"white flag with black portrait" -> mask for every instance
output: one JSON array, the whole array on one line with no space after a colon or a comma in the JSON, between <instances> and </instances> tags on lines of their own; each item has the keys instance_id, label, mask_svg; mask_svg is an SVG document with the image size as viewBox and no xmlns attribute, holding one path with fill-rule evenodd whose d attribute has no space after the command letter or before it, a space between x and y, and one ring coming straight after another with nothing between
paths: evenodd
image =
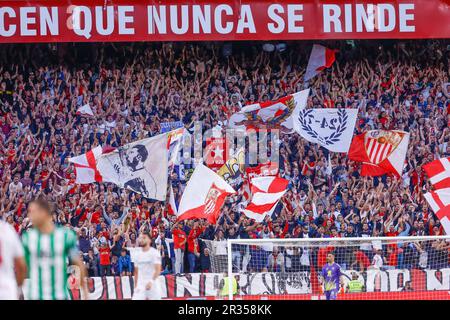
<instances>
[{"instance_id":1,"label":"white flag with black portrait","mask_svg":"<svg viewBox=\"0 0 450 320\"><path fill-rule=\"evenodd\" d=\"M168 140L168 134L164 133L153 137L130 143L118 148L111 153L102 155L97 161L97 168L104 180L112 182L123 188L127 188L148 198L163 201L166 199L168 175L168 150L167 146Z\"/></svg>"},{"instance_id":2,"label":"white flag with black portrait","mask_svg":"<svg viewBox=\"0 0 450 320\"><path fill-rule=\"evenodd\" d=\"M357 117L358 109L347 109L343 108L335 109L326 108L312 109L295 109L295 113L293 118L294 122L294 130L308 141L319 144L330 151L347 153L351 144Z\"/></svg>"}]
</instances>

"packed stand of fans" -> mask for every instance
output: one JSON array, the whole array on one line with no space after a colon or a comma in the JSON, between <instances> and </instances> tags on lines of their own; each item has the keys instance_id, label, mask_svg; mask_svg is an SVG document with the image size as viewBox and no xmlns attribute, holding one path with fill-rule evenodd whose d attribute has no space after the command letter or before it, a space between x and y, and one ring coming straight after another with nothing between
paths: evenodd
<instances>
[{"instance_id":1,"label":"packed stand of fans","mask_svg":"<svg viewBox=\"0 0 450 320\"><path fill-rule=\"evenodd\" d=\"M327 46L340 49L335 65L312 80L308 107L344 107L359 108L356 133L373 129L397 129L411 132L407 161L402 179L385 176L378 178L360 177L357 163L348 160L346 154L331 153L332 175L326 175L328 151L295 135L282 133L279 165L281 176L290 181L289 189L272 216L259 224L238 212L239 196L229 199L216 226L203 220L176 222L176 217L168 214L166 203L146 199L139 195L111 184L76 185L74 167L68 163L68 158L85 153L99 144L117 147L132 141L159 134L161 122L180 121L192 132L195 121L202 121L204 130L212 128L225 129L229 116L245 104L276 99L306 88L302 79L311 46L305 42L287 43L287 50L265 52L261 43L218 43L111 44L3 45L0 57L0 216L22 234L30 225L27 216L27 202L43 193L55 202L54 221L74 229L79 234L79 245L90 276L129 275L133 268L127 248L134 247L140 230L149 229L162 253L164 273L211 272L210 250L202 240L223 241L228 238L292 238L442 235L442 227L424 200L423 191L431 188L420 166L439 157L450 156L449 109L450 105L449 52L445 41L396 42L329 42ZM184 174L176 171L170 177L178 204L192 166L185 165ZM89 103L96 117L76 115L77 107ZM432 248L444 252L449 249L448 243L436 241ZM422 249L411 244L411 249L419 256Z\"/></svg>"}]
</instances>

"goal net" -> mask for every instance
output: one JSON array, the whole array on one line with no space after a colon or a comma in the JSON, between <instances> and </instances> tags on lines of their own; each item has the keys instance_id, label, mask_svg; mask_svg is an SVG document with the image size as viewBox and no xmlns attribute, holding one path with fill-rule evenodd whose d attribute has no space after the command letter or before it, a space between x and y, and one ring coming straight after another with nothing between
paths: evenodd
<instances>
[{"instance_id":1,"label":"goal net","mask_svg":"<svg viewBox=\"0 0 450 320\"><path fill-rule=\"evenodd\" d=\"M450 299L450 236L432 237L395 237L361 238L279 239L231 239L227 241L205 241L209 254L211 266L210 271L218 274L220 281L217 285L217 297L225 299L276 299L323 300L327 299L348 300L386 300L403 299L407 300ZM333 259L337 265L332 264Z\"/></svg>"}]
</instances>

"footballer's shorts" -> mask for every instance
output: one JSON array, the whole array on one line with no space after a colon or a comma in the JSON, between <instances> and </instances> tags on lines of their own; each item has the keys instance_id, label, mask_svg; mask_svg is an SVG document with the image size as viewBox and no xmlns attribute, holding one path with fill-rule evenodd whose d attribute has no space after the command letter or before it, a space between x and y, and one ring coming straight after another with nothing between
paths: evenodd
<instances>
[{"instance_id":1,"label":"footballer's shorts","mask_svg":"<svg viewBox=\"0 0 450 320\"><path fill-rule=\"evenodd\" d=\"M338 290L337 289L333 289L331 290L325 291L326 300L335 300L337 297Z\"/></svg>"},{"instance_id":2,"label":"footballer's shorts","mask_svg":"<svg viewBox=\"0 0 450 320\"><path fill-rule=\"evenodd\" d=\"M138 287L134 289L132 300L161 300L162 297L160 287L155 282L154 285L150 290L145 290L147 289Z\"/></svg>"},{"instance_id":3,"label":"footballer's shorts","mask_svg":"<svg viewBox=\"0 0 450 320\"><path fill-rule=\"evenodd\" d=\"M15 279L10 281L6 282L7 279L3 278L5 279L0 279L4 281L0 281L0 300L18 300L19 298L19 290L15 284L16 280Z\"/></svg>"},{"instance_id":4,"label":"footballer's shorts","mask_svg":"<svg viewBox=\"0 0 450 320\"><path fill-rule=\"evenodd\" d=\"M17 290L0 290L0 300L19 300L19 296L17 292Z\"/></svg>"}]
</instances>

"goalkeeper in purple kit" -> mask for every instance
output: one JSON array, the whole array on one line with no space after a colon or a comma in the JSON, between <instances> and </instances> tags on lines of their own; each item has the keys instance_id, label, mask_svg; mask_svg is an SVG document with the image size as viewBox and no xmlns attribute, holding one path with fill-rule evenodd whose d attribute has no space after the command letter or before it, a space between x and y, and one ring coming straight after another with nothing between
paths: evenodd
<instances>
[{"instance_id":1,"label":"goalkeeper in purple kit","mask_svg":"<svg viewBox=\"0 0 450 320\"><path fill-rule=\"evenodd\" d=\"M328 253L327 258L327 262L324 266L321 273L321 281L323 285L325 295L327 300L335 300L340 287L341 279L341 270L340 265L334 262L335 258L334 253Z\"/></svg>"}]
</instances>

